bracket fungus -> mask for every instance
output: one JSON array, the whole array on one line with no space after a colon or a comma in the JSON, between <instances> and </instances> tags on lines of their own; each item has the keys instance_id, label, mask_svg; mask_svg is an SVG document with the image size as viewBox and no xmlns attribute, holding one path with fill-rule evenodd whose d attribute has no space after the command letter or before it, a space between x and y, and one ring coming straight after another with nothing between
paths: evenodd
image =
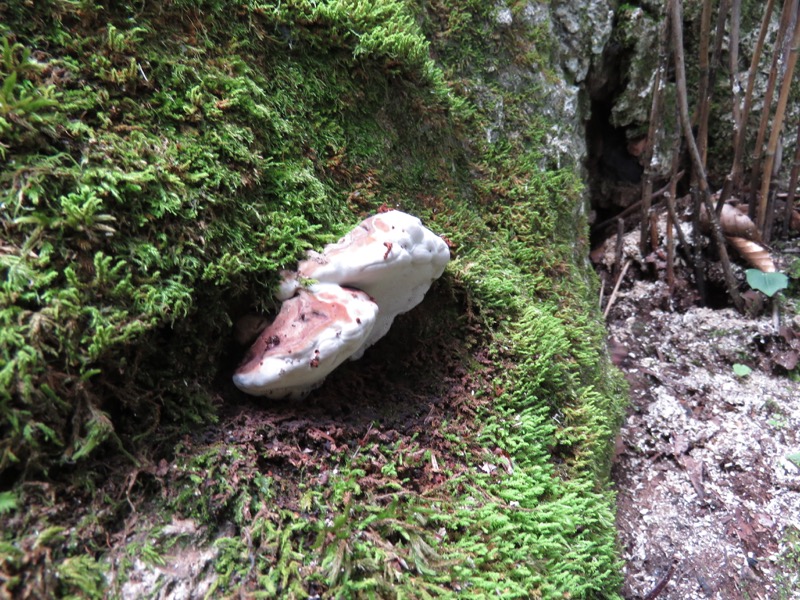
<instances>
[{"instance_id":1,"label":"bracket fungus","mask_svg":"<svg viewBox=\"0 0 800 600\"><path fill-rule=\"evenodd\" d=\"M387 333L397 315L408 311L420 303L433 282L441 276L450 258L449 249L444 240L423 226L419 218L399 211L390 211L367 218L336 243L327 245L321 253L309 252L309 258L299 264L294 280L307 279L353 287L368 293L379 306L379 315L373 332L362 348L352 358L360 358L366 348L374 344ZM291 285L284 280L283 287L290 290Z\"/></svg>"},{"instance_id":2,"label":"bracket fungus","mask_svg":"<svg viewBox=\"0 0 800 600\"><path fill-rule=\"evenodd\" d=\"M249 394L277 398L289 397L300 398L320 385L326 376L361 347L372 331L379 308L367 294L358 290L330 284L319 284L298 291L297 295L284 302L275 321L262 331L234 375L233 381L238 388Z\"/></svg>"},{"instance_id":3,"label":"bracket fungus","mask_svg":"<svg viewBox=\"0 0 800 600\"><path fill-rule=\"evenodd\" d=\"M327 245L321 253L310 251L306 260L301 261L296 272L285 272L276 296L285 302L276 320L258 338L234 376L237 387L249 394L273 397L301 397L322 383L322 379L344 360L360 358L366 349L387 333L397 315L408 311L420 303L433 282L441 276L450 258L449 248L444 240L423 226L420 219L399 211L389 211L367 218L336 243ZM341 286L352 294L356 289L375 307L370 319L364 306L355 310L362 311L358 331L344 330L340 321L323 319L316 324L295 325L295 320L314 311L307 307L322 292L333 294L332 289ZM299 351L306 362L314 359L306 353L317 348L319 340L326 340L325 370L321 368L323 361L314 370L294 365ZM307 343L304 350L295 349L291 344ZM317 282L307 288L302 285L305 280ZM356 305L355 297L346 299L349 304ZM331 331L343 332L331 338ZM343 298L332 302L344 302Z\"/></svg>"}]
</instances>

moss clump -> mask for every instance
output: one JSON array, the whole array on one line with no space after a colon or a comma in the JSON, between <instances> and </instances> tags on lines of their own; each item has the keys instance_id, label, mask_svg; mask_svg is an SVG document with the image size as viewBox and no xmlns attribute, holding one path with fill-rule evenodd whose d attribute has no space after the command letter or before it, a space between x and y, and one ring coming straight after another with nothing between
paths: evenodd
<instances>
[{"instance_id":1,"label":"moss clump","mask_svg":"<svg viewBox=\"0 0 800 600\"><path fill-rule=\"evenodd\" d=\"M582 194L573 163L556 168L540 150L549 124L530 109L543 103L530 76L511 86L482 82L506 107L503 125L491 141L484 134L495 115L475 89L473 68L489 60L495 48L521 72L549 65L549 46L522 43L529 31L522 21L506 34L492 30L492 11L481 4L291 0L278 3L176 0L159 6L52 2L45 12L17 4L3 12L2 198L0 429L0 469L9 483L66 466L78 483L63 490L93 508L92 519L19 507L43 498L15 486L0 549L7 590L14 594L57 572L59 592L95 596L105 592L97 570L108 564L103 545L135 506L153 522L188 518L204 532L191 542L214 549L213 593L330 597L389 596L614 597L618 583L611 496L606 487L609 444L619 417L620 390L600 352L603 336L583 260L585 223L576 215ZM226 380L231 322L248 309L270 310L278 269L292 266L305 248L322 246L383 203L416 213L452 240L457 258L424 307L399 332L425 341L412 357L388 354L344 369L327 387L345 386L352 413L306 416L302 433L271 418L286 405L255 411L249 437L235 437L245 425L228 415L217 429L218 401L242 402ZM106 484L99 449L138 463L123 486L118 463ZM72 519L70 534L53 536L39 554L28 552L36 533ZM173 553L139 523L150 565ZM116 592L134 561L117 559ZM364 383L377 372L384 384L380 397ZM444 411L431 426L433 407Z\"/></svg>"},{"instance_id":2,"label":"moss clump","mask_svg":"<svg viewBox=\"0 0 800 600\"><path fill-rule=\"evenodd\" d=\"M4 231L2 313L4 367L1 376L3 430L0 469L46 468L54 460L80 460L113 435L128 439L165 421L200 422L213 417L206 379L193 374L213 373L236 306L270 306L268 285L309 246L319 246L352 219L329 174L345 147L355 158L376 148L349 146L349 139L371 144L361 127L375 127L368 111L378 110L378 97L400 69L432 87L423 40L408 33L411 21L396 2L358 12L291 2L267 15L253 7L241 19L260 21L249 28L237 20L232 32L221 27L226 4L197 6L179 2L167 12L149 15L94 7L78 14L68 12L11 14L2 32L6 58L2 74L7 102L2 124L8 161L2 174ZM323 57L314 52L322 33L340 51ZM204 8L212 9L205 29L192 20ZM261 28L266 39L255 54L241 46L254 46ZM360 65L358 74L342 67Z\"/></svg>"}]
</instances>

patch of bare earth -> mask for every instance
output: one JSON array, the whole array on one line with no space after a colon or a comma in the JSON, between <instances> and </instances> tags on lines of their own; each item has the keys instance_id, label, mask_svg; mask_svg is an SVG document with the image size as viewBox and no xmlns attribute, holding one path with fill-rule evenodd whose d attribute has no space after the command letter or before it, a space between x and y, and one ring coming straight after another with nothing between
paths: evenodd
<instances>
[{"instance_id":1,"label":"patch of bare earth","mask_svg":"<svg viewBox=\"0 0 800 600\"><path fill-rule=\"evenodd\" d=\"M791 380L782 364L797 361L798 337L790 325L776 331L769 317L747 318L730 309L689 308L682 312L668 310L667 291L663 282L636 281L622 288L609 315L609 344L615 363L625 372L631 387L631 405L618 442L613 474L618 494L618 523L625 566L625 599L671 600L791 597L798 575L784 572L780 558L785 532L800 527L800 469L788 458L800 452L800 384ZM748 365L753 371L744 377L734 373L733 364Z\"/></svg>"}]
</instances>

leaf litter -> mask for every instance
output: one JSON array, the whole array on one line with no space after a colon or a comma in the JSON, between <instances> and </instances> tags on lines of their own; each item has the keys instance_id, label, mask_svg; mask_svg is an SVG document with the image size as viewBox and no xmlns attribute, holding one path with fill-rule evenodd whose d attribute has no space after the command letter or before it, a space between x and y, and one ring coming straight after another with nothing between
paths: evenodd
<instances>
[{"instance_id":1,"label":"leaf litter","mask_svg":"<svg viewBox=\"0 0 800 600\"><path fill-rule=\"evenodd\" d=\"M800 384L787 375L797 364L799 323L790 320L776 330L769 315L751 319L727 308L719 310L690 306L673 312L665 282L637 280L621 286L609 316L609 347L613 360L626 375L630 385L631 405L617 444L612 475L619 495L617 520L625 568L624 598L672 600L750 598L791 598L800 592L797 571L796 540L800 524L800 468L794 459L800 450Z\"/></svg>"}]
</instances>

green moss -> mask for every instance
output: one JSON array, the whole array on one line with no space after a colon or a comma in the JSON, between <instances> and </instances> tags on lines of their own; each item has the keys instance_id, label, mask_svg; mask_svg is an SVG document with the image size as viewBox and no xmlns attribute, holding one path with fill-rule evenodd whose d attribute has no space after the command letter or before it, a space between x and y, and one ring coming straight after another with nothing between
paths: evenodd
<instances>
[{"instance_id":1,"label":"green moss","mask_svg":"<svg viewBox=\"0 0 800 600\"><path fill-rule=\"evenodd\" d=\"M555 167L541 150L550 123L529 115L541 103L534 77L520 77L515 89L479 79L474 70L511 63L522 72L549 68L551 50L541 30L518 19L506 34L492 29L493 7L484 3L240 2L178 0L154 7L52 1L45 12L17 4L3 13L2 196L3 244L0 254L0 468L9 482L55 470L75 474L88 495L99 486L101 456L128 457L152 483L134 488L135 476L107 511L76 529L99 554L102 535L117 526L130 493L208 528L205 542L216 549L214 593L305 597L316 590L332 597L484 597L614 597L618 584L611 497L606 485L610 444L620 413L620 383L601 354L603 333L595 304L594 281L584 265L586 224L577 215L583 192L573 164ZM216 402L231 395L223 376L231 324L243 311L275 308L270 292L280 269L292 266L306 248L322 246L384 203L418 214L453 242L456 255L439 290L440 310L428 312L415 331L441 343L481 383L466 413L449 415L434 433L453 447L436 493L420 493L415 476L433 468L432 446L409 436L331 451L312 466L273 466L266 447L216 438L204 444L187 442L217 418ZM95 559L82 559L79 544L55 545L41 565L54 566L74 592L94 596L103 586ZM493 117L481 94L487 90L504 102L506 123L492 144L484 134ZM27 539L44 523L33 513L3 533L3 544ZM4 565L12 593L19 586L26 562L11 551ZM156 564L164 552L156 531L136 547ZM161 455L176 459L167 476L150 463ZM409 376L387 374L388 395ZM470 353L485 344L490 349L480 361Z\"/></svg>"},{"instance_id":2,"label":"green moss","mask_svg":"<svg viewBox=\"0 0 800 600\"><path fill-rule=\"evenodd\" d=\"M800 532L794 527L788 527L781 541L781 547L779 556L777 561L781 568L779 573L776 577L776 581L778 588L778 597L782 600L792 598L800 589L800 583L797 576L798 570L800 567Z\"/></svg>"}]
</instances>

